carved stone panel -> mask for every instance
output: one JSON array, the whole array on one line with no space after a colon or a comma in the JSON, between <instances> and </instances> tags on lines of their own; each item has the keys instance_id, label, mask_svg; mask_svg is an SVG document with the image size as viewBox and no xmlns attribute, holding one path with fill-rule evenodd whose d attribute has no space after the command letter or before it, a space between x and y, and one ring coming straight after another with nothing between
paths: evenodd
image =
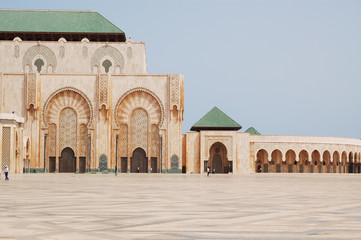
<instances>
[{"instance_id":1,"label":"carved stone panel","mask_svg":"<svg viewBox=\"0 0 361 240\"><path fill-rule=\"evenodd\" d=\"M131 136L132 142L131 140L132 148L132 152L138 147L142 148L147 154L148 140L148 115L146 111L144 109L138 108L139 109L135 109L132 113L131 122Z\"/></svg>"},{"instance_id":2,"label":"carved stone panel","mask_svg":"<svg viewBox=\"0 0 361 240\"><path fill-rule=\"evenodd\" d=\"M30 73L25 75L26 79L27 87L27 109L30 109L32 105L35 110L37 107L37 100L36 102L37 96L37 83L36 74L32 73Z\"/></svg>"},{"instance_id":3,"label":"carved stone panel","mask_svg":"<svg viewBox=\"0 0 361 240\"><path fill-rule=\"evenodd\" d=\"M74 151L75 155L77 155L76 151L77 135L77 115L74 109L70 108L66 108L61 111L60 116L60 128L59 132L60 140L60 153L64 148L68 147L72 149Z\"/></svg>"},{"instance_id":4,"label":"carved stone panel","mask_svg":"<svg viewBox=\"0 0 361 240\"><path fill-rule=\"evenodd\" d=\"M11 138L11 128L9 127L3 127L2 132L2 164L1 168L3 169L6 166L10 166L10 156Z\"/></svg>"},{"instance_id":5,"label":"carved stone panel","mask_svg":"<svg viewBox=\"0 0 361 240\"><path fill-rule=\"evenodd\" d=\"M172 110L175 105L179 111L180 107L180 83L178 75L171 75L170 78L170 90L171 100L170 109Z\"/></svg>"},{"instance_id":6,"label":"carved stone panel","mask_svg":"<svg viewBox=\"0 0 361 240\"><path fill-rule=\"evenodd\" d=\"M106 74L103 74L99 75L99 81L98 79L99 85L99 109L101 109L104 104L105 108L105 109L109 109L109 82L108 75Z\"/></svg>"}]
</instances>

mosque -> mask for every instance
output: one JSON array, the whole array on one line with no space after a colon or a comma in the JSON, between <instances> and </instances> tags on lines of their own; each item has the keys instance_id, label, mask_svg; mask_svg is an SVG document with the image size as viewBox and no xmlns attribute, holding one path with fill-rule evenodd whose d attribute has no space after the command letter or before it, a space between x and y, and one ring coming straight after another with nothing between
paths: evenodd
<instances>
[{"instance_id":1,"label":"mosque","mask_svg":"<svg viewBox=\"0 0 361 240\"><path fill-rule=\"evenodd\" d=\"M240 125L215 106L193 125L189 132L182 134L182 126L184 106L184 76L180 74L148 74L145 45L126 38L125 33L97 12L85 11L0 10L0 109L0 165L2 169L8 165L11 173L38 172L62 173L66 172L77 173L105 172L134 173L204 173L208 167L217 173L246 173L269 172L306 173L360 173L361 139L330 137L261 135L254 127L242 132Z\"/></svg>"}]
</instances>

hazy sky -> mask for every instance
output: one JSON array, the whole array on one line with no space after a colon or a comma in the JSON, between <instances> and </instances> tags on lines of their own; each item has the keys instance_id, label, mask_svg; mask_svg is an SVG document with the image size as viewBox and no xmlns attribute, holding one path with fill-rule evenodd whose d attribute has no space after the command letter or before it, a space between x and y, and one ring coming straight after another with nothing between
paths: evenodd
<instances>
[{"instance_id":1,"label":"hazy sky","mask_svg":"<svg viewBox=\"0 0 361 240\"><path fill-rule=\"evenodd\" d=\"M148 69L149 74L181 73L185 75L185 104L183 132L190 131L191 126L215 105L244 127L240 131L252 126L263 134L272 135L307 135L348 137L361 138L361 1L343 0L293 0L278 1L274 0L224 1L179 1L175 0L163 1L146 0L142 1L113 1L109 0L97 1L92 0L32 1L0 0L0 8L11 9L50 9L73 10L94 10L99 12L125 32L127 37L131 37L135 42L146 42Z\"/></svg>"}]
</instances>

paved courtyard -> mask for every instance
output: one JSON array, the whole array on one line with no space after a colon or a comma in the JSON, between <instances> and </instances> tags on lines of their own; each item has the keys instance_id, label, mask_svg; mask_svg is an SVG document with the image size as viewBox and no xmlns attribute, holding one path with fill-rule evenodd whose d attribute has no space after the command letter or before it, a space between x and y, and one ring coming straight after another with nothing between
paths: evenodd
<instances>
[{"instance_id":1,"label":"paved courtyard","mask_svg":"<svg viewBox=\"0 0 361 240\"><path fill-rule=\"evenodd\" d=\"M208 178L204 175L142 174L128 174L115 176L108 174L40 174L10 175L10 181L5 182L2 173L0 183L0 239L87 239L91 240L100 239L361 239L361 175L305 174L258 174L236 175L212 175Z\"/></svg>"}]
</instances>

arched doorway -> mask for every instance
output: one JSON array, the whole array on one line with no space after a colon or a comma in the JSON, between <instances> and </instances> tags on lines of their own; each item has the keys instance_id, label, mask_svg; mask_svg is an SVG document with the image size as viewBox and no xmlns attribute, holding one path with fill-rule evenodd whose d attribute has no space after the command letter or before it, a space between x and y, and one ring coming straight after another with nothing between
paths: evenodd
<instances>
[{"instance_id":1,"label":"arched doorway","mask_svg":"<svg viewBox=\"0 0 361 240\"><path fill-rule=\"evenodd\" d=\"M347 173L347 153L344 151L343 150L341 157L342 162L341 163L341 173Z\"/></svg>"},{"instance_id":2,"label":"arched doorway","mask_svg":"<svg viewBox=\"0 0 361 240\"><path fill-rule=\"evenodd\" d=\"M143 173L147 173L148 169L148 163L145 151L141 148L136 148L133 152L133 154L131 158L131 173L139 173L137 172Z\"/></svg>"},{"instance_id":3,"label":"arched doorway","mask_svg":"<svg viewBox=\"0 0 361 240\"><path fill-rule=\"evenodd\" d=\"M296 159L296 155L294 151L293 150L289 150L286 152L286 156L287 172L289 173L296 172L296 163L297 165Z\"/></svg>"},{"instance_id":4,"label":"arched doorway","mask_svg":"<svg viewBox=\"0 0 361 240\"><path fill-rule=\"evenodd\" d=\"M319 167L317 167L321 165L320 160L320 154L318 150L314 150L311 155L311 159L312 159L310 167L310 173L315 173L313 172L317 173L320 172Z\"/></svg>"},{"instance_id":5,"label":"arched doorway","mask_svg":"<svg viewBox=\"0 0 361 240\"><path fill-rule=\"evenodd\" d=\"M333 156L332 166L333 170L332 172L335 173L339 173L340 171L340 155L338 151L334 151Z\"/></svg>"},{"instance_id":6,"label":"arched doorway","mask_svg":"<svg viewBox=\"0 0 361 240\"><path fill-rule=\"evenodd\" d=\"M217 142L212 145L210 149L210 170L216 173L226 173L231 172L232 168L232 162L229 162L227 156L227 150L223 143Z\"/></svg>"},{"instance_id":7,"label":"arched doorway","mask_svg":"<svg viewBox=\"0 0 361 240\"><path fill-rule=\"evenodd\" d=\"M74 173L76 170L76 160L74 152L71 148L67 147L62 150L60 159L59 160L59 172L65 172Z\"/></svg>"},{"instance_id":8,"label":"arched doorway","mask_svg":"<svg viewBox=\"0 0 361 240\"><path fill-rule=\"evenodd\" d=\"M271 166L269 169L268 155L267 151L263 149L259 150L257 153L256 159L257 157L256 163L256 167L255 171L258 172L268 172L273 170L275 170L271 167L275 165L272 165L273 162L271 161Z\"/></svg>"},{"instance_id":9,"label":"arched doorway","mask_svg":"<svg viewBox=\"0 0 361 240\"><path fill-rule=\"evenodd\" d=\"M283 163L282 158L282 154L280 150L277 149L275 150L271 153L271 163L272 161L274 165L275 163L276 168L276 172L279 173L283 171L282 168Z\"/></svg>"},{"instance_id":10,"label":"arched doorway","mask_svg":"<svg viewBox=\"0 0 361 240\"><path fill-rule=\"evenodd\" d=\"M331 161L330 163L331 156L329 151L327 150L325 151L324 152L322 158L322 167L320 168L321 170L320 172L324 173L328 173L332 172L330 170Z\"/></svg>"},{"instance_id":11,"label":"arched doorway","mask_svg":"<svg viewBox=\"0 0 361 240\"><path fill-rule=\"evenodd\" d=\"M302 173L309 173L309 156L307 151L306 150L302 150L299 154L299 171L297 172Z\"/></svg>"}]
</instances>

